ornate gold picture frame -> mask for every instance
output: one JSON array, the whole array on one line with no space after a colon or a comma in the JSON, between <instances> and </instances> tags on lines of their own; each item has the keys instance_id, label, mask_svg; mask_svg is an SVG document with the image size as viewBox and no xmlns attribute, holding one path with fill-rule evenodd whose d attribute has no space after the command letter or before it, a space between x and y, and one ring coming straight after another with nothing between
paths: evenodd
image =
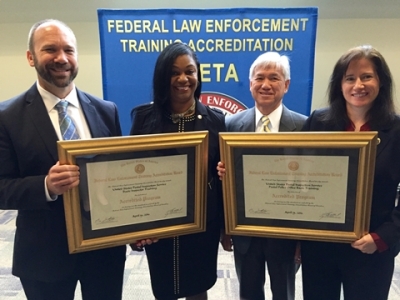
<instances>
[{"instance_id":1,"label":"ornate gold picture frame","mask_svg":"<svg viewBox=\"0 0 400 300\"><path fill-rule=\"evenodd\" d=\"M373 178L375 165L376 147L379 141L376 132L300 132L296 133L220 133L221 160L225 163L226 172L223 182L226 234L340 242L351 242L358 239L367 233L369 228Z\"/></svg>"},{"instance_id":2,"label":"ornate gold picture frame","mask_svg":"<svg viewBox=\"0 0 400 300\"><path fill-rule=\"evenodd\" d=\"M58 141L59 160L61 164L77 164L80 168L80 185L64 194L64 203L69 249L70 253L86 251L132 243L138 240L148 238L163 238L205 231L205 213L208 152L208 131L158 134L123 137L101 138L86 140Z\"/></svg>"}]
</instances>

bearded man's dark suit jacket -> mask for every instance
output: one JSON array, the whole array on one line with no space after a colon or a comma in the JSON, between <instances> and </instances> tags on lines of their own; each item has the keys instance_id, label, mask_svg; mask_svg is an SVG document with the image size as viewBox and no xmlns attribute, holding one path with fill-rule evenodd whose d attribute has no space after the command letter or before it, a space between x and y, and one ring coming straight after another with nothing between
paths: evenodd
<instances>
[{"instance_id":1,"label":"bearded man's dark suit jacket","mask_svg":"<svg viewBox=\"0 0 400 300\"><path fill-rule=\"evenodd\" d=\"M54 282L63 280L72 274L79 256L86 255L85 261L93 259L100 264L109 263L113 273L124 268L126 246L112 248L77 254L68 254L67 238L63 202L63 197L59 195L57 201L47 202L45 194L44 180L50 168L58 161L57 146L58 138L46 108L35 83L31 88L22 94L0 104L0 209L14 209L19 211L16 221L16 229L12 273L16 276L27 279L48 282ZM115 104L100 99L78 90L77 94L89 128L93 138L117 136L121 135L121 129Z\"/></svg>"},{"instance_id":2,"label":"bearded man's dark suit jacket","mask_svg":"<svg viewBox=\"0 0 400 300\"><path fill-rule=\"evenodd\" d=\"M268 269L271 278L282 284L287 283L286 291L281 291L284 289L274 290L274 283L271 287L273 295L273 299L294 299L294 289L295 271L290 274L274 273L275 268L279 268L279 264L286 263L293 263L293 270L296 270L294 259L296 245L296 241L290 240L269 238L267 244L267 249L268 255L267 259L269 268ZM254 107L226 118L226 127L228 132L255 132L255 109ZM300 131L306 119L304 115L299 114L288 109L283 104L283 109L279 127L279 131L286 132ZM242 255L246 254L253 238L248 236L232 236L234 247L234 251L238 252ZM254 281L265 275L265 270L264 273L254 272L254 276L249 280ZM235 265L237 272L240 270L242 262L235 255ZM254 266L254 270L260 270L260 267ZM247 279L238 279L242 281Z\"/></svg>"}]
</instances>

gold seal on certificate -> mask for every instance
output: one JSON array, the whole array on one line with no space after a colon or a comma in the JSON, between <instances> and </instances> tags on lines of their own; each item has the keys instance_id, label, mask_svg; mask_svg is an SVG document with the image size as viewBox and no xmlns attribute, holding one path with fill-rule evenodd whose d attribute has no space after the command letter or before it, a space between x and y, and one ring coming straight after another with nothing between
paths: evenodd
<instances>
[{"instance_id":1,"label":"gold seal on certificate","mask_svg":"<svg viewBox=\"0 0 400 300\"><path fill-rule=\"evenodd\" d=\"M136 165L134 169L137 174L142 174L145 170L145 166L142 164L140 163Z\"/></svg>"},{"instance_id":2,"label":"gold seal on certificate","mask_svg":"<svg viewBox=\"0 0 400 300\"><path fill-rule=\"evenodd\" d=\"M297 171L299 167L299 163L296 161L290 161L288 164L288 168L292 171Z\"/></svg>"}]
</instances>

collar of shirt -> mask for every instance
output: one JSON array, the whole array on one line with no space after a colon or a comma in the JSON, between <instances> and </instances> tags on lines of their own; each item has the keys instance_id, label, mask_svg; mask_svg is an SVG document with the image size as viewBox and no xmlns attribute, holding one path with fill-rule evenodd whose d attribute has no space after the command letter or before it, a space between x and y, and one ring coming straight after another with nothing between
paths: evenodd
<instances>
[{"instance_id":1,"label":"collar of shirt","mask_svg":"<svg viewBox=\"0 0 400 300\"><path fill-rule=\"evenodd\" d=\"M367 122L360 127L360 131L371 131L370 124ZM353 123L353 122L350 121L350 122L347 126L345 130L348 131L355 131L355 127Z\"/></svg>"},{"instance_id":2,"label":"collar of shirt","mask_svg":"<svg viewBox=\"0 0 400 300\"><path fill-rule=\"evenodd\" d=\"M270 120L269 129L270 127L271 132L279 132L279 126L283 110L283 107L281 103L275 110L268 115L268 116ZM256 132L261 132L262 130L262 125L261 120L260 120L263 115L255 106L255 124Z\"/></svg>"},{"instance_id":3,"label":"collar of shirt","mask_svg":"<svg viewBox=\"0 0 400 300\"><path fill-rule=\"evenodd\" d=\"M79 101L75 85L74 85L72 90L63 101L68 101L69 105L67 110L69 115L73 121L78 131L79 135L81 139L87 139L91 138L91 133ZM62 100L44 89L37 82L37 87L45 105L54 128L59 139L62 140L60 129L58 116L58 112L55 106L58 102Z\"/></svg>"},{"instance_id":4,"label":"collar of shirt","mask_svg":"<svg viewBox=\"0 0 400 300\"><path fill-rule=\"evenodd\" d=\"M61 99L49 92L40 86L40 85L37 81L37 87L40 95L41 95L47 110L49 114L51 110L53 110L55 106ZM80 108L80 104L78 99L76 89L74 84L72 90L67 96L64 100L67 101L76 108L78 109Z\"/></svg>"}]
</instances>

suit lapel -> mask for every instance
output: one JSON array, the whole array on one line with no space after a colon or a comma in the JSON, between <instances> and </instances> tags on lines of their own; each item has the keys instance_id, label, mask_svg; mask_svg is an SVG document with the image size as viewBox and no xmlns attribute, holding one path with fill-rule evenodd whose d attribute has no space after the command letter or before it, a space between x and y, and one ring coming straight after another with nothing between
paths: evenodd
<instances>
[{"instance_id":1,"label":"suit lapel","mask_svg":"<svg viewBox=\"0 0 400 300\"><path fill-rule=\"evenodd\" d=\"M279 131L282 132L289 132L294 131L296 130L296 126L292 118L290 111L283 105L283 109L279 127Z\"/></svg>"},{"instance_id":2,"label":"suit lapel","mask_svg":"<svg viewBox=\"0 0 400 300\"><path fill-rule=\"evenodd\" d=\"M376 153L376 157L378 157L383 150L387 145L389 142L391 138L390 126L387 128L377 128L373 126L372 125L371 131L376 131L378 132L378 136L379 142L377 146ZM334 125L328 125L325 129L325 131L345 131L345 125L343 122L339 122Z\"/></svg>"},{"instance_id":3,"label":"suit lapel","mask_svg":"<svg viewBox=\"0 0 400 300\"><path fill-rule=\"evenodd\" d=\"M104 134L109 131L105 130L103 130L105 125L104 124L99 117L94 106L92 104L88 96L82 92L80 90L76 89L78 97L88 126L92 137L93 138L108 136Z\"/></svg>"},{"instance_id":4,"label":"suit lapel","mask_svg":"<svg viewBox=\"0 0 400 300\"><path fill-rule=\"evenodd\" d=\"M238 124L238 131L241 132L255 132L255 107L252 107L246 111L246 114L243 119L242 119L240 124Z\"/></svg>"},{"instance_id":5,"label":"suit lapel","mask_svg":"<svg viewBox=\"0 0 400 300\"><path fill-rule=\"evenodd\" d=\"M378 133L378 142L379 142L377 146L376 155L377 157L381 154L383 149L386 147L392 137L391 138L391 134L390 130L379 130Z\"/></svg>"},{"instance_id":6,"label":"suit lapel","mask_svg":"<svg viewBox=\"0 0 400 300\"><path fill-rule=\"evenodd\" d=\"M207 130L206 122L208 114L206 107L201 103L198 101L197 100L195 112L196 116L194 128L195 131L200 131Z\"/></svg>"},{"instance_id":7,"label":"suit lapel","mask_svg":"<svg viewBox=\"0 0 400 300\"><path fill-rule=\"evenodd\" d=\"M35 129L36 133L41 139L45 145L53 159L56 161L58 160L57 144L58 138L42 98L37 90L36 83L27 91L26 95L27 111L29 115Z\"/></svg>"}]
</instances>

